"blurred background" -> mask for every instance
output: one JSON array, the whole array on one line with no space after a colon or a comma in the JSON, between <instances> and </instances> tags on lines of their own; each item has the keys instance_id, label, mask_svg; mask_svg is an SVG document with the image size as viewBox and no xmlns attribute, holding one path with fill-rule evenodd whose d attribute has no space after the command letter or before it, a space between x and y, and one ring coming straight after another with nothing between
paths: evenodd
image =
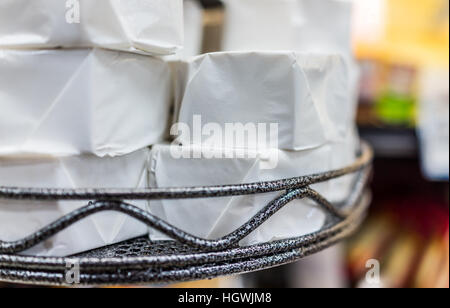
<instances>
[{"instance_id":1,"label":"blurred background","mask_svg":"<svg viewBox=\"0 0 450 308\"><path fill-rule=\"evenodd\" d=\"M330 23L348 23L351 29L351 46L360 70L359 79L360 90L357 122L361 137L371 143L374 148L376 156L372 182L373 200L370 214L362 229L349 241L294 264L259 273L180 285L175 287L421 287L449 287L449 30L449 0L347 0L353 2L352 17L344 21L330 19ZM227 16L226 6L219 0L185 0L186 49L178 57L187 57L202 53L226 50L226 30L234 16ZM368 260L375 260L380 263L381 281L376 285L368 285L366 279ZM281 35L289 30L279 23L277 29ZM327 7L323 6L323 14L333 16L333 12L327 12ZM340 24L333 24L329 26L340 29ZM319 7L324 0L315 0ZM250 22L254 16L243 17Z\"/></svg>"}]
</instances>

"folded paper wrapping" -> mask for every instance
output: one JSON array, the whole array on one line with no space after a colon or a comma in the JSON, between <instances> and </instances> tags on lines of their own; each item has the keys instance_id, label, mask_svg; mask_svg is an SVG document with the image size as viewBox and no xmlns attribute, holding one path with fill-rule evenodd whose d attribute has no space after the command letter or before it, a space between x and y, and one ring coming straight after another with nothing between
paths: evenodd
<instances>
[{"instance_id":1,"label":"folded paper wrapping","mask_svg":"<svg viewBox=\"0 0 450 308\"><path fill-rule=\"evenodd\" d=\"M357 104L359 70L353 56L352 33L352 2L347 0L224 0L226 7L223 47L223 51L251 51L274 50L292 50L298 52L331 53L337 53L344 57L349 68L350 90L353 96L353 103Z\"/></svg>"},{"instance_id":2,"label":"folded paper wrapping","mask_svg":"<svg viewBox=\"0 0 450 308\"><path fill-rule=\"evenodd\" d=\"M82 153L91 153L101 156L114 156L127 154L157 142L163 138L167 130L169 112L170 88L170 71L167 64L161 60L151 57L99 49L78 49L77 50L23 51L0 50L0 155L32 154L75 155Z\"/></svg>"},{"instance_id":3,"label":"folded paper wrapping","mask_svg":"<svg viewBox=\"0 0 450 308\"><path fill-rule=\"evenodd\" d=\"M183 39L183 19L182 0L104 0L100 1L84 0L71 1L51 0L1 0L0 5L0 48L27 48L82 47L100 47L118 50L148 53L160 55L173 54L181 48Z\"/></svg>"},{"instance_id":4,"label":"folded paper wrapping","mask_svg":"<svg viewBox=\"0 0 450 308\"><path fill-rule=\"evenodd\" d=\"M203 8L198 0L183 0L184 6L184 44L183 48L174 55L166 56L165 58L166 60L175 61L179 59L186 59L201 54L202 49L203 31Z\"/></svg>"},{"instance_id":5,"label":"folded paper wrapping","mask_svg":"<svg viewBox=\"0 0 450 308\"><path fill-rule=\"evenodd\" d=\"M184 18L185 40L185 44L182 53L182 57L185 58L191 56L195 56L200 54L202 49L203 31L203 9L201 5L198 1L194 0L184 0Z\"/></svg>"},{"instance_id":6,"label":"folded paper wrapping","mask_svg":"<svg viewBox=\"0 0 450 308\"><path fill-rule=\"evenodd\" d=\"M314 52L339 53L347 57L352 54L351 32L352 10L351 1L338 0L224 0L226 7L223 49L227 51L268 50L293 50L303 52Z\"/></svg>"},{"instance_id":7,"label":"folded paper wrapping","mask_svg":"<svg viewBox=\"0 0 450 308\"><path fill-rule=\"evenodd\" d=\"M6 186L49 188L143 188L147 186L148 182L147 164L148 160L148 150L144 149L125 156L113 158L100 158L88 155L60 158L10 158L0 157L0 186ZM133 238L147 233L147 227L133 219L122 214L111 212L102 212L86 218L58 234L47 241L25 252L24 255L58 256L66 256ZM70 201L48 202L0 200L0 239L4 241L12 241L24 238L65 215L87 204L82 201ZM147 205L146 201L133 201L132 204L144 209Z\"/></svg>"},{"instance_id":8,"label":"folded paper wrapping","mask_svg":"<svg viewBox=\"0 0 450 308\"><path fill-rule=\"evenodd\" d=\"M244 124L251 123L255 124L278 125L278 134L269 134L257 142L241 140L242 144L225 145L225 147L234 147L261 148L267 147L291 150L300 150L316 148L332 141L342 141L348 133L353 105L350 102L348 90L348 72L342 57L335 55L330 56L294 53L290 52L231 52L208 54L196 57L189 61L180 63L177 67L176 111L179 123L187 124L191 131L190 135L179 131L178 141L183 145L204 143L220 145L222 140L215 140L214 136L203 135L199 138L195 131L201 115L201 124L215 123L224 128L227 123Z\"/></svg>"},{"instance_id":9,"label":"folded paper wrapping","mask_svg":"<svg viewBox=\"0 0 450 308\"><path fill-rule=\"evenodd\" d=\"M352 137L342 144L330 144L311 150L297 151L269 150L257 151L246 150L244 158L237 158L241 150L231 150L232 158L210 158L213 154L225 157L225 150L195 147L180 147L168 145L157 145L152 148L150 163L150 187L171 187L237 184L276 180L327 171L349 165L354 161L356 140ZM280 194L274 193L221 198L186 200L160 200L150 201L150 212L179 228L197 236L212 239L217 239L230 233L245 223ZM307 200L294 200L241 242L242 245L252 244L304 235L317 231L323 226L326 213L314 203ZM312 186L332 201L343 201L350 191L353 178L347 177L342 179L319 184ZM155 230L150 230L151 240L164 240L169 239ZM190 158L179 158L180 150L183 155L191 154ZM202 158L192 158L200 152Z\"/></svg>"}]
</instances>

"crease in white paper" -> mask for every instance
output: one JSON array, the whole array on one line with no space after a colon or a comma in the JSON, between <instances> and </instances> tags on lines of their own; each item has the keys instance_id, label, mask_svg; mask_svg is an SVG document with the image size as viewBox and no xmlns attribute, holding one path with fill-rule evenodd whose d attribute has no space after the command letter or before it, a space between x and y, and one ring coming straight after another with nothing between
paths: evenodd
<instances>
[{"instance_id":1,"label":"crease in white paper","mask_svg":"<svg viewBox=\"0 0 450 308\"><path fill-rule=\"evenodd\" d=\"M168 64L157 58L99 49L75 49L68 50L15 51L11 50L0 50L0 138L0 155L14 156L23 154L67 156L89 153L102 157L125 155L164 140L168 127L171 91L171 78Z\"/></svg>"},{"instance_id":2,"label":"crease in white paper","mask_svg":"<svg viewBox=\"0 0 450 308\"><path fill-rule=\"evenodd\" d=\"M224 208L222 212L214 223L211 229L207 234L207 238L214 238L214 233L217 232L216 230L220 224L227 223L226 218L227 213L229 212L231 207L234 205L235 199L231 199L228 203ZM243 183L245 183L249 182L248 177L251 172L258 166L259 162L255 160L252 166L248 169L246 174L242 176Z\"/></svg>"},{"instance_id":3,"label":"crease in white paper","mask_svg":"<svg viewBox=\"0 0 450 308\"><path fill-rule=\"evenodd\" d=\"M74 81L78 78L80 73L84 68L90 59L93 53L89 53L80 65L76 70L70 77L64 86L61 90L56 96L52 103L49 105L48 109L44 112L42 116L37 122L35 126L28 135L28 136L23 143L22 149L19 151L22 151L27 148L27 143L31 140L33 136L39 129L50 115L57 105L61 103L61 98L63 98L66 93L71 87ZM89 124L88 127L92 127Z\"/></svg>"},{"instance_id":4,"label":"crease in white paper","mask_svg":"<svg viewBox=\"0 0 450 308\"><path fill-rule=\"evenodd\" d=\"M170 144L159 144L152 147L151 156L150 183L152 188L221 185L270 181L323 172L347 166L348 161L353 161L356 156L356 149L351 147L351 143L334 143L314 149L300 151L278 150L279 162L274 170L261 169L264 164L265 150L257 152L255 157L224 159L192 159L186 158L176 159L171 155ZM228 234L244 224L271 201L280 195L280 191L266 194L208 199L182 200L155 200L150 203L150 211L174 226L202 238L217 239ZM317 231L322 227L325 220L325 213L315 203L305 200L294 200L248 236L240 243L244 245L253 244L279 239L299 236ZM312 186L332 202L341 201L342 192L336 193L333 189L340 189L346 192L351 190L352 180L329 183L323 183ZM158 232L150 232L151 240L166 240L170 238ZM196 146L183 146L181 150L190 153L194 151L209 151ZM214 151L230 151L230 149L214 149ZM350 141L356 136L349 136Z\"/></svg>"},{"instance_id":5,"label":"crease in white paper","mask_svg":"<svg viewBox=\"0 0 450 308\"><path fill-rule=\"evenodd\" d=\"M99 158L90 155L86 155L58 158L45 157L19 158L10 158L0 157L0 185L23 187L89 188L143 188L148 187L148 164L149 150L145 149L125 156L113 158ZM86 218L64 230L45 242L25 252L24 255L57 256L67 256L147 234L147 228L144 224L121 213L111 212L102 212ZM0 200L0 239L8 241L23 238L51 223L74 210L87 205L83 202L73 202L63 201L57 202L47 201L37 202ZM132 204L142 209L147 208L147 203L143 201L137 201Z\"/></svg>"},{"instance_id":6,"label":"crease in white paper","mask_svg":"<svg viewBox=\"0 0 450 308\"><path fill-rule=\"evenodd\" d=\"M61 0L1 0L0 5L0 48L17 49L48 49L60 47L69 48L80 48L95 47L154 55L169 55L174 54L183 47L183 0L103 0L99 1L85 0L80 0L80 23L68 23L66 19L67 8Z\"/></svg>"},{"instance_id":7,"label":"crease in white paper","mask_svg":"<svg viewBox=\"0 0 450 308\"><path fill-rule=\"evenodd\" d=\"M347 133L349 124L349 111L352 107L351 96L348 90L348 81L344 59L338 55L331 55L285 52L227 52L202 55L179 63L177 68L175 105L178 109L175 113L179 117L174 121L187 124L192 130L194 117L200 115L203 123L218 123L223 129L227 123L278 124L279 129L278 140L278 148L289 150L301 150L317 148L331 142L341 142ZM264 145L257 142L248 146L258 148L273 144L275 140L267 139ZM187 140L182 137L177 140L184 145L199 143L194 140ZM202 144L209 142L211 138L202 135Z\"/></svg>"},{"instance_id":8,"label":"crease in white paper","mask_svg":"<svg viewBox=\"0 0 450 308\"><path fill-rule=\"evenodd\" d=\"M349 71L349 90L351 97L351 103L355 106L350 109L355 112L357 103L359 87L359 69L353 55L352 36L352 17L354 1L342 0L224 0L225 8L225 16L222 47L224 51L269 51L292 50L296 52L328 53L336 53L343 56ZM354 113L347 116L351 119L348 125L353 125Z\"/></svg>"}]
</instances>

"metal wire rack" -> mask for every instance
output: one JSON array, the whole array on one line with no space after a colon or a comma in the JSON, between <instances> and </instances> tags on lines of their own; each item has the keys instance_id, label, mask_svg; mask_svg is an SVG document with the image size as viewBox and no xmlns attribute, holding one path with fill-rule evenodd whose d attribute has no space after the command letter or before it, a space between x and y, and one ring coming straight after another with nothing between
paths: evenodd
<instances>
[{"instance_id":1,"label":"metal wire rack","mask_svg":"<svg viewBox=\"0 0 450 308\"><path fill-rule=\"evenodd\" d=\"M275 181L236 185L158 189L151 188L134 190L116 189L44 189L0 187L0 198L15 200L51 201L58 200L76 200L89 202L86 206L67 215L26 238L13 242L4 242L0 240L0 281L18 283L65 286L72 284L66 279L67 272L74 263L80 267L80 285L154 284L195 280L255 271L265 269L292 262L324 249L351 235L363 220L370 201L370 194L366 189L371 170L373 155L372 149L364 142L359 156L354 164L345 168L318 174ZM224 197L265 193L280 191L280 195L245 224L227 236L216 240L209 240L196 237L173 226L148 212L122 201L127 200L184 199ZM33 257L20 255L20 253L46 240L79 221L89 216L102 211L116 211L130 216L171 237L174 241L153 242L144 237L66 258L54 257ZM293 200L306 198L312 200L325 210L327 217L324 227L318 232L294 238L244 247L239 246L240 241L264 223L274 214ZM314 184L338 178L350 174L355 174L354 188L346 200L337 204L332 204L309 186Z\"/></svg>"}]
</instances>

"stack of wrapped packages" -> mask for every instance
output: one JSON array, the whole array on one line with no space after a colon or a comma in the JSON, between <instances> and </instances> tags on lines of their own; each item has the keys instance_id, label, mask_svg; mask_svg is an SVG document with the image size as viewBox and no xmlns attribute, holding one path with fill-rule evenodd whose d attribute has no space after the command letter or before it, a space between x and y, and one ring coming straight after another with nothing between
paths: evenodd
<instances>
[{"instance_id":1,"label":"stack of wrapped packages","mask_svg":"<svg viewBox=\"0 0 450 308\"><path fill-rule=\"evenodd\" d=\"M175 76L175 123L170 134L177 134L174 143L153 146L150 162L150 183L152 187L222 185L276 180L318 173L345 167L355 160L359 146L354 123L357 72L351 51L351 5L349 1L329 0L225 0L224 52L201 55L177 64ZM232 232L248 221L281 193L264 194L214 199L184 200L159 200L150 202L150 208L153 213L179 228L202 238L217 239ZM306 200L295 200L282 209L242 241L241 246L300 236L320 230L325 225L326 213L314 203ZM312 186L330 200L336 202L343 201L351 191L352 177L344 178ZM168 239L162 234L150 229L150 238L156 240Z\"/></svg>"},{"instance_id":2,"label":"stack of wrapped packages","mask_svg":"<svg viewBox=\"0 0 450 308\"><path fill-rule=\"evenodd\" d=\"M189 50L170 58L171 65L158 58L179 51L182 26L182 0L80 0L80 23L69 24L66 20L66 6L59 0L2 0L0 6L0 186L83 188L145 187L158 188L237 184L276 180L323 172L347 166L354 161L358 148L358 140L354 127L356 76L350 45L350 3L335 0L227 0L223 52L188 57ZM217 239L230 233L245 223L281 193L275 193L208 199L182 200L158 200L131 202L173 225L198 237ZM30 254L60 256L73 254L149 233L151 240L169 240L167 236L121 214L101 213L87 218L25 253ZM21 239L84 204L75 202L0 201L0 240L7 241ZM241 242L246 245L300 236L320 230L325 223L326 213L310 200L294 200ZM351 191L351 177L313 186L331 201L342 201Z\"/></svg>"},{"instance_id":3,"label":"stack of wrapped packages","mask_svg":"<svg viewBox=\"0 0 450 308\"><path fill-rule=\"evenodd\" d=\"M0 5L0 186L51 188L142 188L148 186L147 166L150 146L165 139L169 116L171 83L170 68L160 57L176 53L181 47L183 35L183 0L106 0L98 1L86 0L72 1L50 0L1 0ZM107 212L93 215L25 253L36 255L64 256L73 254L147 234L145 226L121 214ZM87 203L83 202L41 202L0 200L0 239L7 242L21 239ZM144 210L147 206L146 202L134 202Z\"/></svg>"}]
</instances>

